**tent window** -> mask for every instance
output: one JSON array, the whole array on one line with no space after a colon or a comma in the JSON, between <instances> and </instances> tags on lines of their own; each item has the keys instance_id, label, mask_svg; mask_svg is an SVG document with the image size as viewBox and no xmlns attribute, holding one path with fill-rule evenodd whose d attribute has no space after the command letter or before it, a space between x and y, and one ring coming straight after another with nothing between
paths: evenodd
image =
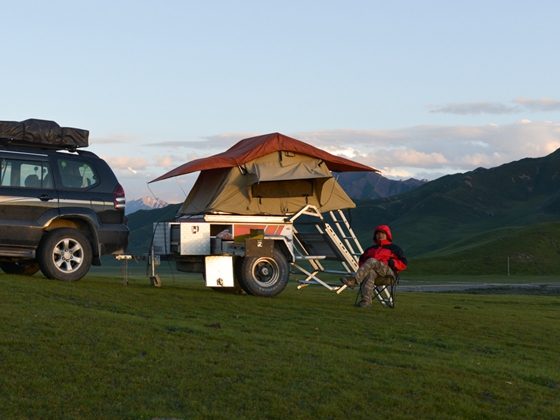
<instances>
[{"instance_id":1,"label":"tent window","mask_svg":"<svg viewBox=\"0 0 560 420\"><path fill-rule=\"evenodd\" d=\"M304 197L313 195L313 180L287 180L285 181L267 181L252 185L252 193L253 197L268 198Z\"/></svg>"}]
</instances>

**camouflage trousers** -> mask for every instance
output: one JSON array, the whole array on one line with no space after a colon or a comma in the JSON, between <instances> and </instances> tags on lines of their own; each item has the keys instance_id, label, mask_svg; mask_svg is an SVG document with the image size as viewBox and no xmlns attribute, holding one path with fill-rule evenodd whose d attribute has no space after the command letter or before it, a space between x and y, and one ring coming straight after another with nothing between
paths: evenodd
<instances>
[{"instance_id":1,"label":"camouflage trousers","mask_svg":"<svg viewBox=\"0 0 560 420\"><path fill-rule=\"evenodd\" d=\"M362 300L370 304L372 301L374 287L378 285L390 285L396 281L395 273L393 271L389 266L373 258L369 258L357 271L354 276L357 283L361 285Z\"/></svg>"}]
</instances>

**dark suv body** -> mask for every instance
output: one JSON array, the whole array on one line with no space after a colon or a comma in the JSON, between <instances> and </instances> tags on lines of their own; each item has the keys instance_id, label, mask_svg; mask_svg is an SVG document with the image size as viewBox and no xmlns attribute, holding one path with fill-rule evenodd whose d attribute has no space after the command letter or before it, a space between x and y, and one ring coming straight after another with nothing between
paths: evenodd
<instances>
[{"instance_id":1,"label":"dark suv body","mask_svg":"<svg viewBox=\"0 0 560 420\"><path fill-rule=\"evenodd\" d=\"M71 151L48 147L0 145L0 267L4 272L31 275L40 269L46 277L68 281L79 280L87 273L91 265L101 265L100 256L107 254L120 254L125 252L128 244L129 231L126 225L124 190L106 162L89 151Z\"/></svg>"}]
</instances>

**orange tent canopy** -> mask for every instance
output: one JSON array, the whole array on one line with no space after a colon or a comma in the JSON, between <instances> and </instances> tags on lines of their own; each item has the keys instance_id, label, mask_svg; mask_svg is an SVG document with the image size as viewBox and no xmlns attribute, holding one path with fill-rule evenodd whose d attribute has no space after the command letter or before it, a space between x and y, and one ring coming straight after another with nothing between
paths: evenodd
<instances>
[{"instance_id":1,"label":"orange tent canopy","mask_svg":"<svg viewBox=\"0 0 560 420\"><path fill-rule=\"evenodd\" d=\"M279 133L271 133L241 140L226 151L209 157L194 160L186 163L176 168L153 180L150 183L193 172L221 168L228 168L240 166L252 160L276 151L296 152L318 158L323 160L331 171L342 172L358 171L379 172L378 170L362 164L340 157L331 154L299 140L284 135Z\"/></svg>"}]
</instances>

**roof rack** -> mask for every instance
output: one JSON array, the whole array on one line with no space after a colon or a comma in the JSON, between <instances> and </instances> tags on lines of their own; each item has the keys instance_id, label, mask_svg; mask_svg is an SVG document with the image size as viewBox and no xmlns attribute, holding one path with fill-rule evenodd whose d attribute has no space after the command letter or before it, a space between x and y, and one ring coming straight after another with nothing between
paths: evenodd
<instances>
[{"instance_id":1,"label":"roof rack","mask_svg":"<svg viewBox=\"0 0 560 420\"><path fill-rule=\"evenodd\" d=\"M11 138L0 138L0 146L15 147L24 148L46 150L66 150L70 152L77 152L77 145L69 145L47 144L43 144L31 143Z\"/></svg>"}]
</instances>

